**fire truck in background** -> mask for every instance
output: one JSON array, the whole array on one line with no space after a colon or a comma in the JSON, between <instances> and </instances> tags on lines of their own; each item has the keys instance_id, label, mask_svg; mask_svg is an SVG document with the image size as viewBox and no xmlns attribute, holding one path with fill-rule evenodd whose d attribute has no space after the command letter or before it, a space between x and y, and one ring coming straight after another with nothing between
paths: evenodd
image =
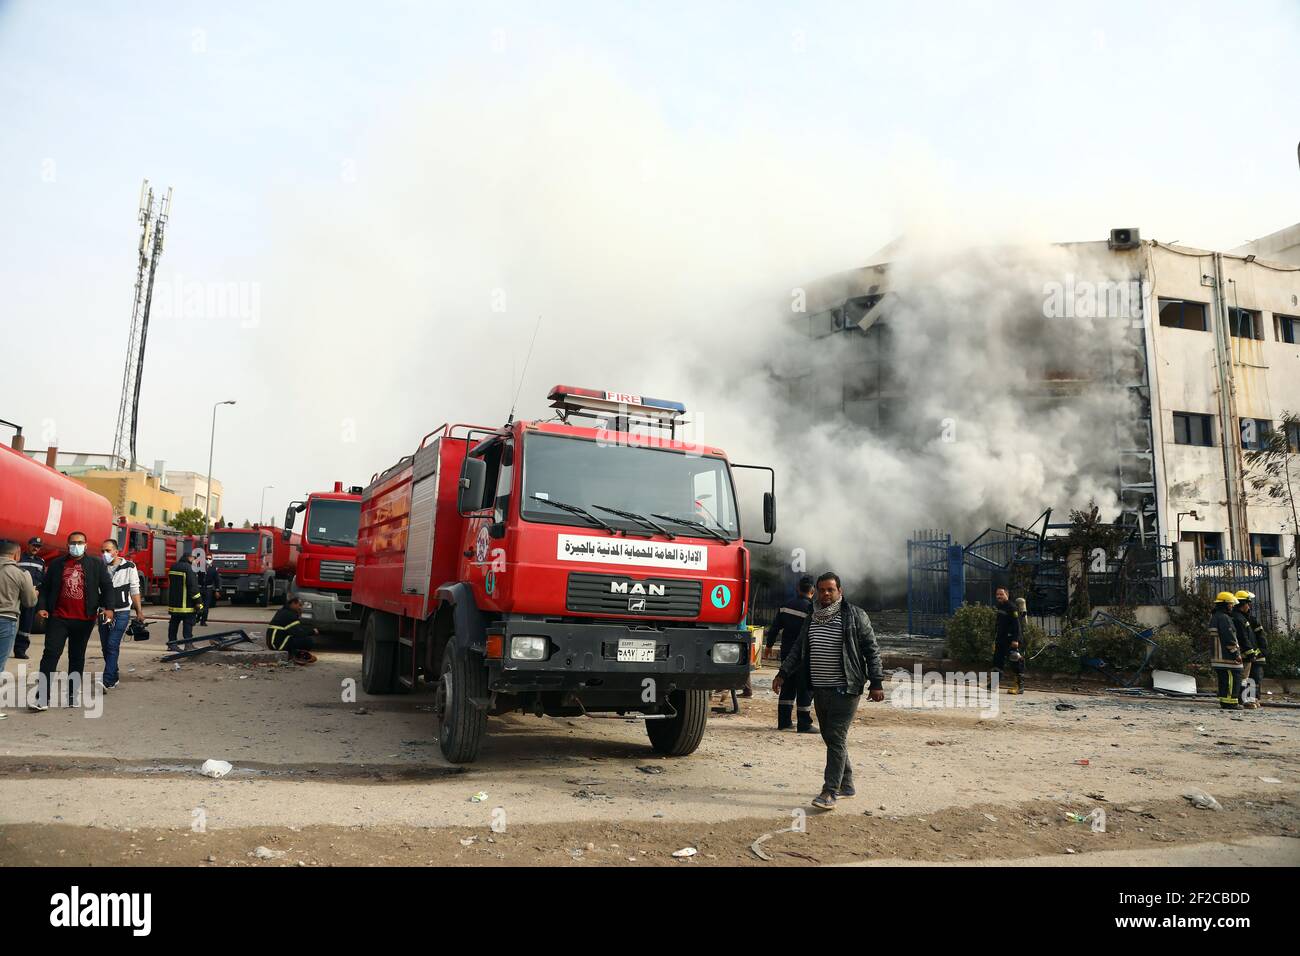
<instances>
[{"instance_id":1,"label":"fire truck in background","mask_svg":"<svg viewBox=\"0 0 1300 956\"><path fill-rule=\"evenodd\" d=\"M16 541L25 548L30 537L41 537L44 547L42 555L48 559L66 551L66 536L74 531L85 532L90 548L97 548L102 541L112 536L114 531L112 507L108 500L58 471L7 446L0 445L0 538Z\"/></svg>"},{"instance_id":2,"label":"fire truck in background","mask_svg":"<svg viewBox=\"0 0 1300 956\"><path fill-rule=\"evenodd\" d=\"M745 467L763 472L762 521L767 544L776 528L772 468L731 464L721 450L676 440L684 405L632 395L558 386L548 395L558 421L512 421L501 427L442 425L425 436L414 453L375 477L363 492L353 599L361 613L363 686L370 694L412 690L422 679L434 685L441 752L459 764L477 758L490 716L519 710L549 717L609 713L643 717L652 748L676 757L694 752L704 735L709 691L742 688L749 673L752 640L745 626L750 576L733 473ZM580 418L597 419L592 427L569 423Z\"/></svg>"},{"instance_id":3,"label":"fire truck in background","mask_svg":"<svg viewBox=\"0 0 1300 956\"><path fill-rule=\"evenodd\" d=\"M135 564L140 574L142 589L142 600L153 603L162 600L168 584L168 572L179 556L188 555L202 544L195 536L158 528L120 516L116 524L115 535L119 549L125 558Z\"/></svg>"},{"instance_id":4,"label":"fire truck in background","mask_svg":"<svg viewBox=\"0 0 1300 956\"><path fill-rule=\"evenodd\" d=\"M290 539L297 514L305 512L300 540L300 551L288 593L302 598L302 618L324 632L355 633L358 623L353 610L352 593L362 489L356 485L345 492L341 482L335 482L332 492L309 493L305 500L291 502L286 511L282 539Z\"/></svg>"},{"instance_id":5,"label":"fire truck in background","mask_svg":"<svg viewBox=\"0 0 1300 956\"><path fill-rule=\"evenodd\" d=\"M241 599L254 599L264 608L274 601L283 601L298 559L299 535L283 536L280 528L270 525L254 525L249 528L221 528L210 531L207 559L215 564L219 577L221 594L237 604Z\"/></svg>"}]
</instances>

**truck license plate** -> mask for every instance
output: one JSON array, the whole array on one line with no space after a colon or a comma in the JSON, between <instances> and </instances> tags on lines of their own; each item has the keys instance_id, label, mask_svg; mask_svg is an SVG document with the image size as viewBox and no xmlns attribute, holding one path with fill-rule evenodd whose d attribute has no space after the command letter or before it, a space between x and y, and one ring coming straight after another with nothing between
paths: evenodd
<instances>
[{"instance_id":1,"label":"truck license plate","mask_svg":"<svg viewBox=\"0 0 1300 956\"><path fill-rule=\"evenodd\" d=\"M622 662L651 663L655 661L656 644L654 640L618 640L617 661Z\"/></svg>"}]
</instances>

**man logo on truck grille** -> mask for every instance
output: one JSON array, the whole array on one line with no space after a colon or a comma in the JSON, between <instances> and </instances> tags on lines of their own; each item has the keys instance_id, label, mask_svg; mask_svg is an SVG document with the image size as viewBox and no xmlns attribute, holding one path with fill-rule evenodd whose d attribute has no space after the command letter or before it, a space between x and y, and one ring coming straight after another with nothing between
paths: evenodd
<instances>
[{"instance_id":1,"label":"man logo on truck grille","mask_svg":"<svg viewBox=\"0 0 1300 956\"><path fill-rule=\"evenodd\" d=\"M610 581L610 593L639 595L662 596L666 595L666 585L651 583Z\"/></svg>"},{"instance_id":2,"label":"man logo on truck grille","mask_svg":"<svg viewBox=\"0 0 1300 956\"><path fill-rule=\"evenodd\" d=\"M645 598L634 598L628 600L628 612L644 612L646 609L646 602Z\"/></svg>"}]
</instances>

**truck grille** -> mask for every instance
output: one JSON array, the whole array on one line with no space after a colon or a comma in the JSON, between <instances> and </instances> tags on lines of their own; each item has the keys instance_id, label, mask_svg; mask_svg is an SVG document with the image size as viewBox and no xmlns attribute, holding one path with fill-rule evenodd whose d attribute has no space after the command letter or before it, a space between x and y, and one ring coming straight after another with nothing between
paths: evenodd
<instances>
[{"instance_id":1,"label":"truck grille","mask_svg":"<svg viewBox=\"0 0 1300 956\"><path fill-rule=\"evenodd\" d=\"M638 579L626 577L574 572L568 576L566 607L569 611L627 616L668 617L696 617L699 612L702 594L702 583L698 581L656 578Z\"/></svg>"},{"instance_id":2,"label":"truck grille","mask_svg":"<svg viewBox=\"0 0 1300 956\"><path fill-rule=\"evenodd\" d=\"M354 575L354 563L341 561L321 560L320 565L320 579L325 582L344 583L352 582Z\"/></svg>"}]
</instances>

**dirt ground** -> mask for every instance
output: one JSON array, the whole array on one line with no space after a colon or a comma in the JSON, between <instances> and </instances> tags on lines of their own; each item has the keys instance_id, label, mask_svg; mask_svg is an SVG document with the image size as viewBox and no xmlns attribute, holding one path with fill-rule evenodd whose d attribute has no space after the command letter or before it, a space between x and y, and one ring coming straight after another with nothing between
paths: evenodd
<instances>
[{"instance_id":1,"label":"dirt ground","mask_svg":"<svg viewBox=\"0 0 1300 956\"><path fill-rule=\"evenodd\" d=\"M778 865L927 863L1300 864L1300 710L1274 708L1233 714L1202 701L1140 700L1057 685L1016 698L1001 695L996 717L973 710L863 705L850 740L859 794L825 815L807 806L819 788L824 749L818 736L776 732L769 668L756 676L757 695L737 715L715 714L700 750L687 759L654 756L638 721L493 717L481 758L469 767L450 766L439 756L429 694L374 698L360 691L358 646L342 640L328 642L314 666L232 663L217 652L177 667L159 662L161 639L124 647L121 685L108 693L97 719L67 708L37 714L13 707L0 725L0 863L87 865ZM213 615L246 622L258 635L270 611L222 606ZM197 769L208 757L229 761L235 769L222 780L201 776ZM1066 816L1105 810L1104 834ZM1183 795L1194 790L1214 796L1222 809L1198 809ZM39 637L31 661L9 661L10 673L39 659ZM89 667L100 666L94 640Z\"/></svg>"}]
</instances>

